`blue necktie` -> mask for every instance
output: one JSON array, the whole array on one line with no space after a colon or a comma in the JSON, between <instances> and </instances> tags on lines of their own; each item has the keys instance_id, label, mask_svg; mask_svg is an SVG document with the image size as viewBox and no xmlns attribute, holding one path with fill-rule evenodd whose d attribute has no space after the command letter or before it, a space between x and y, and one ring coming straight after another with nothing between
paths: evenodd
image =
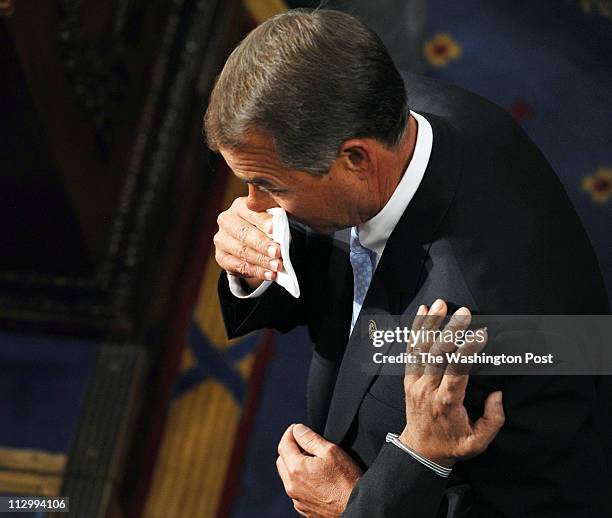
<instances>
[{"instance_id":1,"label":"blue necktie","mask_svg":"<svg viewBox=\"0 0 612 518\"><path fill-rule=\"evenodd\" d=\"M358 234L357 227L351 228L350 247L350 261L353 269L354 287L353 310L351 324L351 333L352 331L362 306L373 274L375 262L375 252L361 245Z\"/></svg>"}]
</instances>

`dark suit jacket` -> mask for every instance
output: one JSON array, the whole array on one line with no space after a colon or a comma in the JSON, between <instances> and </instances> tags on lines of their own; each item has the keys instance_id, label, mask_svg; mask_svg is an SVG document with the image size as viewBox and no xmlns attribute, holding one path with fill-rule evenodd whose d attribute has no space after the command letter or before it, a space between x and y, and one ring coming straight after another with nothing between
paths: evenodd
<instances>
[{"instance_id":1,"label":"dark suit jacket","mask_svg":"<svg viewBox=\"0 0 612 518\"><path fill-rule=\"evenodd\" d=\"M291 254L303 294L297 301L275 284L258 300L238 300L230 294L224 274L220 278L219 292L228 334L233 337L265 326L287 331L297 325L307 325L315 345L309 374L308 409L312 427L333 442L340 444L366 471L353 492L344 516L353 518L461 516L478 517L612 517L609 495L611 485L609 441L602 432L610 411L609 394L601 394L600 380L592 377L513 376L471 377L464 403L473 419L482 413L484 398L494 390L502 389L507 422L485 453L457 464L450 479L441 478L384 439L387 432L400 433L405 424L403 377L365 374L361 366L371 360L372 347L358 331L349 337L353 285L345 238L322 236L294 227ZM464 305L479 313L496 315L581 314L607 314L609 310L598 265L587 237L562 186L539 150L503 110L469 92L412 75L405 75L409 104L426 117L433 127L433 150L422 183L389 239L365 299L360 320L372 312L412 317L421 303L430 304L439 297L448 301L451 309Z\"/></svg>"}]
</instances>

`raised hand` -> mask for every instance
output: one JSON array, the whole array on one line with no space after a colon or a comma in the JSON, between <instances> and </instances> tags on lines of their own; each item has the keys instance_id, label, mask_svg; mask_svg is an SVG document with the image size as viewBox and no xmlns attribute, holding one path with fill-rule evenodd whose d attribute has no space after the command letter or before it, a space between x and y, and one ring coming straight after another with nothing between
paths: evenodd
<instances>
[{"instance_id":1,"label":"raised hand","mask_svg":"<svg viewBox=\"0 0 612 518\"><path fill-rule=\"evenodd\" d=\"M407 424L399 440L417 453L439 464L450 467L458 460L472 457L484 451L499 432L505 421L501 392L493 392L486 398L483 415L475 423L470 420L463 403L469 377L470 363L448 361L447 353L456 351L463 356L476 354L483 350L488 338L485 329L480 329L469 338L465 337L465 343L457 350L454 339L448 340L443 338L467 329L471 320L471 313L465 306L456 311L442 333L436 333L447 313L447 305L439 298L428 311L426 306L420 307L413 324L413 331L420 331L417 341L408 345L408 353L415 359L415 363L408 363L404 380ZM434 357L443 357L441 363L434 361Z\"/></svg>"}]
</instances>

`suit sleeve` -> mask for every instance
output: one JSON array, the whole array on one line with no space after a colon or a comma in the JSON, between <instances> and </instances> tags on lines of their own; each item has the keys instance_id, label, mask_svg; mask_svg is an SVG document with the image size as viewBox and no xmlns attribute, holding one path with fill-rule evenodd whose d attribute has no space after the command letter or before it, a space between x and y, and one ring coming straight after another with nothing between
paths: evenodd
<instances>
[{"instance_id":1,"label":"suit sleeve","mask_svg":"<svg viewBox=\"0 0 612 518\"><path fill-rule=\"evenodd\" d=\"M262 296L254 299L243 299L235 297L230 290L226 273L222 272L219 279L218 290L222 313L228 337L232 338L243 335L255 330L265 328L274 328L282 332L287 332L296 326L305 324L305 312L299 299L295 299L282 288L276 284L271 285Z\"/></svg>"},{"instance_id":2,"label":"suit sleeve","mask_svg":"<svg viewBox=\"0 0 612 518\"><path fill-rule=\"evenodd\" d=\"M345 518L432 518L436 516L447 484L447 479L438 475L392 444L385 444L375 460L356 485L349 499L346 510L341 516Z\"/></svg>"}]
</instances>

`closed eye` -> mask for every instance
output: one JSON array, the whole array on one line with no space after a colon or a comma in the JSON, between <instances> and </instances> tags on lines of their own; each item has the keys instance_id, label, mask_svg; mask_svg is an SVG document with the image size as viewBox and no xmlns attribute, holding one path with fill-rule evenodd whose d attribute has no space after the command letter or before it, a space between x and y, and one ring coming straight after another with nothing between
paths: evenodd
<instances>
[{"instance_id":1,"label":"closed eye","mask_svg":"<svg viewBox=\"0 0 612 518\"><path fill-rule=\"evenodd\" d=\"M271 194L281 194L287 192L286 190L282 189L275 188L271 188L259 187L261 190Z\"/></svg>"},{"instance_id":2,"label":"closed eye","mask_svg":"<svg viewBox=\"0 0 612 518\"><path fill-rule=\"evenodd\" d=\"M266 193L273 194L280 194L288 192L286 189L278 188L273 187L266 183L252 182L246 182L255 186L257 189Z\"/></svg>"}]
</instances>

